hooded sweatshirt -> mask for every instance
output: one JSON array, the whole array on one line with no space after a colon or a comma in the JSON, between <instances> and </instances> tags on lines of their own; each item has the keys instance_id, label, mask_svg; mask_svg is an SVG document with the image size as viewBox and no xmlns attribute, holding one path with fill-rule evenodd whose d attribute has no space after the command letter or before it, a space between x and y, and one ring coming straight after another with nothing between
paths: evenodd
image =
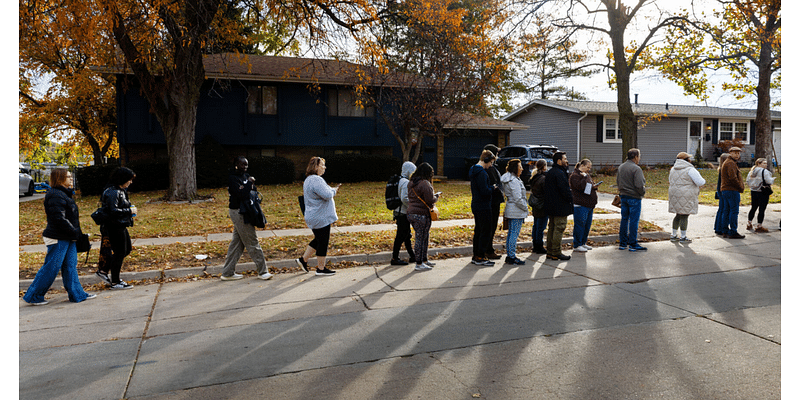
<instances>
[{"instance_id":1,"label":"hooded sweatshirt","mask_svg":"<svg viewBox=\"0 0 800 400\"><path fill-rule=\"evenodd\" d=\"M408 189L408 185L410 177L416 170L416 165L409 161L403 163L401 170L401 178L398 184L398 192L402 203L398 210L402 214L407 214L408 204L409 206Z\"/></svg>"},{"instance_id":2,"label":"hooded sweatshirt","mask_svg":"<svg viewBox=\"0 0 800 400\"><path fill-rule=\"evenodd\" d=\"M506 218L513 219L523 219L527 217L528 213L528 205L526 199L526 192L524 184L520 178L514 174L507 172L499 178L503 185L503 190L507 200L504 215Z\"/></svg>"},{"instance_id":3,"label":"hooded sweatshirt","mask_svg":"<svg viewBox=\"0 0 800 400\"><path fill-rule=\"evenodd\" d=\"M471 191L472 195L471 208L473 212L478 211L487 211L491 212L492 206L492 193L493 189L489 182L489 176L485 168L484 168L479 164L475 164L471 168L468 173L471 184Z\"/></svg>"}]
</instances>

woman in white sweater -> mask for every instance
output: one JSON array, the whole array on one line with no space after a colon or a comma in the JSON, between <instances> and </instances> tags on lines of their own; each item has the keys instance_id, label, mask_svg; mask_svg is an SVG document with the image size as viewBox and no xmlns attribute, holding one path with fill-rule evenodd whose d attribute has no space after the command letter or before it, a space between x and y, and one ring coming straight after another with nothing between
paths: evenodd
<instances>
[{"instance_id":1,"label":"woman in white sweater","mask_svg":"<svg viewBox=\"0 0 800 400\"><path fill-rule=\"evenodd\" d=\"M747 183L751 191L751 209L748 214L747 230L753 230L752 220L758 210L757 226L754 232L765 233L770 231L762 225L765 215L765 211L769 201L770 193L763 192L762 184L773 185L774 179L770 171L766 168L768 165L766 158L758 158L748 175L747 179Z\"/></svg>"},{"instance_id":2,"label":"woman in white sweater","mask_svg":"<svg viewBox=\"0 0 800 400\"><path fill-rule=\"evenodd\" d=\"M523 170L523 168L519 159L513 159L508 162L506 169L507 171L500 179L502 183L504 193L506 197L506 205L504 213L504 217L509 220L509 224L508 233L506 241L506 248L507 254L505 264L524 265L524 261L519 259L516 255L517 240L521 230L524 220L528 215L528 205L526 199L526 191L523 182L519 177Z\"/></svg>"},{"instance_id":3,"label":"woman in white sweater","mask_svg":"<svg viewBox=\"0 0 800 400\"><path fill-rule=\"evenodd\" d=\"M675 163L669 174L669 212L677 214L673 220L673 232L671 238L672 242L691 243L691 240L687 238L686 233L689 215L698 213L699 194L700 188L706 182L690 162L690 154L681 151L677 156ZM678 229L680 229L680 238L678 235Z\"/></svg>"},{"instance_id":4,"label":"woman in white sweater","mask_svg":"<svg viewBox=\"0 0 800 400\"><path fill-rule=\"evenodd\" d=\"M306 169L306 178L303 186L305 210L304 217L307 225L313 232L314 238L307 247L302 257L298 258L296 262L305 272L309 272L308 261L315 253L318 261L316 271L316 276L327 276L334 275L335 271L328 269L325 264L330 236L331 225L338 220L333 197L337 194L340 185L331 188L322 177L326 169L325 160L320 157L312 157Z\"/></svg>"}]
</instances>

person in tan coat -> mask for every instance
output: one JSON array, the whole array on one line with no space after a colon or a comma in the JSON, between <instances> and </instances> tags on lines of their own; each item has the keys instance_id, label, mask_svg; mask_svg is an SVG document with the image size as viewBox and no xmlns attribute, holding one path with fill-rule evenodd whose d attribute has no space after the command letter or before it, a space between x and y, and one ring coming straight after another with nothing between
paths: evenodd
<instances>
[{"instance_id":1,"label":"person in tan coat","mask_svg":"<svg viewBox=\"0 0 800 400\"><path fill-rule=\"evenodd\" d=\"M700 189L706 182L690 162L690 155L684 152L680 152L677 157L673 167L670 171L669 178L669 212L676 214L672 224L673 232L671 238L671 242L690 243L692 239L688 239L686 235L689 214L698 214L699 193ZM678 235L679 228L681 235Z\"/></svg>"},{"instance_id":2,"label":"person in tan coat","mask_svg":"<svg viewBox=\"0 0 800 400\"><path fill-rule=\"evenodd\" d=\"M744 183L738 168L738 160L740 159L741 149L735 146L730 148L728 152L730 156L721 167L720 174L720 191L722 214L722 228L723 238L738 239L746 237L738 233L738 218L741 195L745 188Z\"/></svg>"}]
</instances>

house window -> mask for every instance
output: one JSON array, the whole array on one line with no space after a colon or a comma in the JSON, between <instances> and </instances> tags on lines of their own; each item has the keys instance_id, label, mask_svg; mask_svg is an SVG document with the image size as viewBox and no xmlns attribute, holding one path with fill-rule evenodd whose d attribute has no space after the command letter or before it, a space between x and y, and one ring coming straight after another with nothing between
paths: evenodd
<instances>
[{"instance_id":1,"label":"house window","mask_svg":"<svg viewBox=\"0 0 800 400\"><path fill-rule=\"evenodd\" d=\"M621 133L619 129L619 123L618 118L614 117L604 117L604 128L603 143L613 143L622 142Z\"/></svg>"},{"instance_id":2,"label":"house window","mask_svg":"<svg viewBox=\"0 0 800 400\"><path fill-rule=\"evenodd\" d=\"M744 143L749 143L749 124L741 122L720 122L719 127L719 140L732 140L735 138L740 138Z\"/></svg>"},{"instance_id":3,"label":"house window","mask_svg":"<svg viewBox=\"0 0 800 400\"><path fill-rule=\"evenodd\" d=\"M277 86L248 86L247 89L248 93L247 102L248 113L252 114L273 115L277 114Z\"/></svg>"},{"instance_id":4,"label":"house window","mask_svg":"<svg viewBox=\"0 0 800 400\"><path fill-rule=\"evenodd\" d=\"M357 103L357 99L356 95L352 90L346 89L328 89L328 115L331 116L356 117L374 117L374 107L364 107Z\"/></svg>"}]
</instances>

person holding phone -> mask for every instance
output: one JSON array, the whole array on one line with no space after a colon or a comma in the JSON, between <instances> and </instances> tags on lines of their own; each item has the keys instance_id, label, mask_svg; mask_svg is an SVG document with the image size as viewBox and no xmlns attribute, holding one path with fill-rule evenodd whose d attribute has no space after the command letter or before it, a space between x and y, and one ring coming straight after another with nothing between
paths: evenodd
<instances>
[{"instance_id":1,"label":"person holding phone","mask_svg":"<svg viewBox=\"0 0 800 400\"><path fill-rule=\"evenodd\" d=\"M305 210L304 218L308 228L312 230L314 238L308 245L304 253L296 262L305 272L309 272L308 262L314 254L317 258L316 276L332 276L336 272L326 267L326 260L330 237L331 225L338 220L334 199L341 185L330 187L322 177L326 170L326 163L324 158L312 156L306 170L306 177L303 187Z\"/></svg>"},{"instance_id":2,"label":"person holding phone","mask_svg":"<svg viewBox=\"0 0 800 400\"><path fill-rule=\"evenodd\" d=\"M592 249L587 243L593 217L593 210L598 202L597 189L600 183L595 184L592 180L590 173L592 166L590 159L583 159L577 165L570 176L569 182L572 193L574 206L573 215L574 222L573 237L573 249L578 252L586 252Z\"/></svg>"}]
</instances>

